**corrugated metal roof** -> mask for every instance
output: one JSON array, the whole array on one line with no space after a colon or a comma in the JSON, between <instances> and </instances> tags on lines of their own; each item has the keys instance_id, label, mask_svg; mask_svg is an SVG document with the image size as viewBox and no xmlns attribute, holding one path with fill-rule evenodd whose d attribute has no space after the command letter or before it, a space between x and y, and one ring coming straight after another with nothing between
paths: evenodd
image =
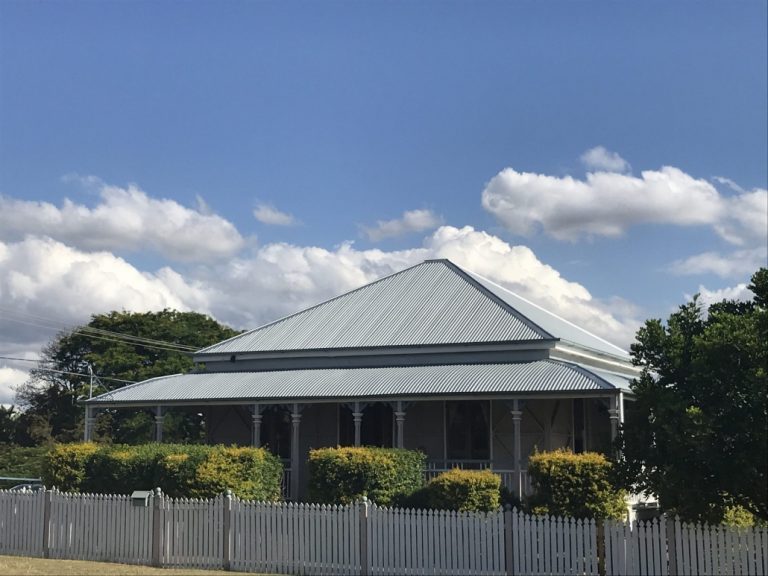
<instances>
[{"instance_id":1,"label":"corrugated metal roof","mask_svg":"<svg viewBox=\"0 0 768 576\"><path fill-rule=\"evenodd\" d=\"M525 363L503 364L447 365L370 368L295 370L281 371L212 373L178 375L156 378L103 394L88 402L96 404L165 403L199 401L225 401L232 400L255 401L265 400L292 401L315 399L331 399L444 395L499 394L614 390L614 385L584 366L551 360L542 360Z\"/></svg>"},{"instance_id":2,"label":"corrugated metal roof","mask_svg":"<svg viewBox=\"0 0 768 576\"><path fill-rule=\"evenodd\" d=\"M473 279L539 327L563 341L569 342L579 346L622 357L629 359L628 353L624 350L572 323L548 311L488 279L467 270L461 269Z\"/></svg>"},{"instance_id":3,"label":"corrugated metal roof","mask_svg":"<svg viewBox=\"0 0 768 576\"><path fill-rule=\"evenodd\" d=\"M432 259L295 314L202 350L198 353L229 353L285 350L324 349L493 342L547 339L551 336L466 279L446 261Z\"/></svg>"}]
</instances>

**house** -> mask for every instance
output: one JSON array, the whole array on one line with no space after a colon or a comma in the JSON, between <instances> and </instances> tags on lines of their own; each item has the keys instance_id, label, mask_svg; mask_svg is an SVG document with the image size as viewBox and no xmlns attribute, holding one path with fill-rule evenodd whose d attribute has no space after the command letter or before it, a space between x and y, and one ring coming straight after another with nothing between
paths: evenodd
<instances>
[{"instance_id":1,"label":"house","mask_svg":"<svg viewBox=\"0 0 768 576\"><path fill-rule=\"evenodd\" d=\"M204 411L209 442L265 445L285 460L287 493L295 498L303 493L307 484L306 459L309 448L342 445L377 445L420 449L428 456L428 475L454 467L493 468L511 491L523 495L527 489L526 460L533 451L569 447L577 452L591 450L607 452L624 416L624 400L637 370L623 350L490 281L447 260L429 260L312 307L201 350L194 355L198 372L155 378L103 394L87 401L86 440L91 436L97 409L151 407L155 412L157 440L162 440L163 410L179 406L199 406Z\"/></svg>"}]
</instances>

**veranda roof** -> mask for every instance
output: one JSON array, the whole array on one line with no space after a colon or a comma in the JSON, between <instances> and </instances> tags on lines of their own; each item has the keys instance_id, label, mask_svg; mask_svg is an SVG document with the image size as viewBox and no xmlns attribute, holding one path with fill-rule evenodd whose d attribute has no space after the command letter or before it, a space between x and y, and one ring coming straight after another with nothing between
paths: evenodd
<instances>
[{"instance_id":1,"label":"veranda roof","mask_svg":"<svg viewBox=\"0 0 768 576\"><path fill-rule=\"evenodd\" d=\"M278 402L318 400L405 398L438 396L517 395L564 392L583 393L628 389L631 378L576 364L552 360L541 360L527 363L441 365L365 368L292 370L249 372L217 372L164 376L127 386L91 399L86 403L96 405L132 405L228 403L271 401Z\"/></svg>"},{"instance_id":2,"label":"veranda roof","mask_svg":"<svg viewBox=\"0 0 768 576\"><path fill-rule=\"evenodd\" d=\"M302 311L199 351L197 355L203 362L206 355L263 352L388 347L560 340L591 350L627 359L626 351L553 314L483 277L463 269L447 260L429 260Z\"/></svg>"}]
</instances>

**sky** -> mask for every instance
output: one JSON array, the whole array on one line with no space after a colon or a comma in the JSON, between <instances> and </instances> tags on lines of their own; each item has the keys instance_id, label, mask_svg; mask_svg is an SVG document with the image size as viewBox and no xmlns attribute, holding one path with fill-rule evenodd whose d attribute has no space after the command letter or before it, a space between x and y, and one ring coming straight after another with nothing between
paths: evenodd
<instances>
[{"instance_id":1,"label":"sky","mask_svg":"<svg viewBox=\"0 0 768 576\"><path fill-rule=\"evenodd\" d=\"M253 328L429 258L449 258L627 349L645 318L666 317L696 292L708 301L746 297L749 278L768 258L768 10L766 2L475 2L37 1L0 0L0 356L33 360L58 331L86 323L91 315L116 310L143 311L170 308L203 312L236 328ZM0 358L0 403L10 403L33 363Z\"/></svg>"}]
</instances>

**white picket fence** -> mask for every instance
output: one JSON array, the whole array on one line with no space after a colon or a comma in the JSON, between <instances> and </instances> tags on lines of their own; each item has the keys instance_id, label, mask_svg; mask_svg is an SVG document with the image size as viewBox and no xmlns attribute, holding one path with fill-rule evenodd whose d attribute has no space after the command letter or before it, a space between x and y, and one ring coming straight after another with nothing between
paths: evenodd
<instances>
[{"instance_id":1,"label":"white picket fence","mask_svg":"<svg viewBox=\"0 0 768 576\"><path fill-rule=\"evenodd\" d=\"M370 573L385 575L420 574L474 574L501 575L506 574L504 542L504 513L498 512L489 514L426 510L391 509L372 506L368 513L368 544Z\"/></svg>"},{"instance_id":2,"label":"white picket fence","mask_svg":"<svg viewBox=\"0 0 768 576\"><path fill-rule=\"evenodd\" d=\"M232 548L231 568L235 570L295 574L359 574L361 570L360 549L360 507L356 505L348 506L333 506L293 503L262 503L235 500L232 506Z\"/></svg>"},{"instance_id":3,"label":"white picket fence","mask_svg":"<svg viewBox=\"0 0 768 576\"><path fill-rule=\"evenodd\" d=\"M133 564L148 564L151 559L151 529L152 509L148 507L136 507L131 505L130 497L122 495L82 494L71 494L52 491L46 504L46 494L40 492L32 494L50 508L48 523L40 516L41 524L48 524L47 555L52 558L106 561ZM41 537L40 542L42 548L44 543Z\"/></svg>"},{"instance_id":4,"label":"white picket fence","mask_svg":"<svg viewBox=\"0 0 768 576\"><path fill-rule=\"evenodd\" d=\"M44 500L39 492L28 492L0 491L0 554L21 554L29 556L43 556L45 535L44 530Z\"/></svg>"},{"instance_id":5,"label":"white picket fence","mask_svg":"<svg viewBox=\"0 0 768 576\"><path fill-rule=\"evenodd\" d=\"M207 569L223 568L226 560L224 554L226 531L224 517L229 503L223 495L213 499L161 498L162 504L157 508L162 512L158 537L162 551L159 562L164 566ZM151 506L143 509L148 510L155 508ZM153 533L148 529L148 535Z\"/></svg>"},{"instance_id":6,"label":"white picket fence","mask_svg":"<svg viewBox=\"0 0 768 576\"><path fill-rule=\"evenodd\" d=\"M365 502L346 506L247 502L226 495L211 500L167 498L159 494L136 506L128 496L0 491L0 554L106 561L186 568L222 568L231 570L297 574L353 574L380 575L400 574L469 575L669 575L768 575L768 531L764 528L745 529L685 524L675 520L657 520L629 525L619 522L531 516L514 510L499 511L486 514L382 508Z\"/></svg>"},{"instance_id":7,"label":"white picket fence","mask_svg":"<svg viewBox=\"0 0 768 576\"><path fill-rule=\"evenodd\" d=\"M598 575L598 562L597 529L595 520L577 520L573 518L533 516L513 511L511 527L512 548L512 574L551 575Z\"/></svg>"},{"instance_id":8,"label":"white picket fence","mask_svg":"<svg viewBox=\"0 0 768 576\"><path fill-rule=\"evenodd\" d=\"M710 575L768 575L768 531L764 528L741 528L682 523L679 519L664 521L655 519L647 522L637 522L632 525L610 521L605 521L605 557L606 573L618 576L676 575L685 576Z\"/></svg>"}]
</instances>

